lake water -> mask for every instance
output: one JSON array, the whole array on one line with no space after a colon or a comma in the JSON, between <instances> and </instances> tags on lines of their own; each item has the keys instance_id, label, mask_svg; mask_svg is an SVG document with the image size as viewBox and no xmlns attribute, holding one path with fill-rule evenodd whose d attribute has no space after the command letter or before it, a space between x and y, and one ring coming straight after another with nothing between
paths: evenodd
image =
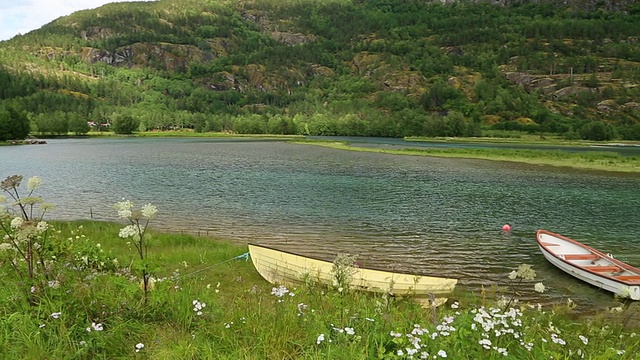
<instances>
[{"instance_id":1,"label":"lake water","mask_svg":"<svg viewBox=\"0 0 640 360\"><path fill-rule=\"evenodd\" d=\"M158 228L207 234L274 245L288 250L331 260L340 252L357 254L360 264L414 272L460 278L460 288L477 289L506 281L509 272L522 263L532 264L549 291L541 295L534 292L532 283L519 288L523 298L538 302L556 302L568 296L583 305L612 306L613 297L564 274L545 261L536 244L535 231L542 228L575 238L635 265L640 266L640 175L577 170L503 162L393 155L343 151L328 148L274 141L178 138L166 139L140 138L50 140L47 145L0 147L0 178L19 173L27 178L36 175L43 179L42 196L58 206L49 216L58 219L94 218L101 220L116 220L112 204L125 197L140 205L150 202L158 207L160 216L153 224ZM506 222L514 229L507 235L500 230Z\"/></svg>"}]
</instances>

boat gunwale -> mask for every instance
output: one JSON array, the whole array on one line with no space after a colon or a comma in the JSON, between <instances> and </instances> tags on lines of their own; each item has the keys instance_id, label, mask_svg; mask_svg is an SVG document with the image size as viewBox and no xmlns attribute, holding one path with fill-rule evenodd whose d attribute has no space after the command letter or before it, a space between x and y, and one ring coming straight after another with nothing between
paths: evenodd
<instances>
[{"instance_id":1,"label":"boat gunwale","mask_svg":"<svg viewBox=\"0 0 640 360\"><path fill-rule=\"evenodd\" d=\"M610 261L624 270L630 271L640 275L640 269L614 258L608 256L604 253L592 247L567 237L544 229L539 229L536 234L536 240L541 249L548 254L566 264L595 276L608 279L628 286L640 286L640 284L636 281L628 281L594 271L587 268L571 262L563 258L548 248L541 239L540 235L545 234L571 243L591 252L608 261Z\"/></svg>"},{"instance_id":2,"label":"boat gunwale","mask_svg":"<svg viewBox=\"0 0 640 360\"><path fill-rule=\"evenodd\" d=\"M379 271L391 274L405 275L434 278L441 279L453 280L457 283L459 279L451 277L436 276L432 275L424 274L414 273L407 271L393 271L386 269L374 267L366 266L362 266L358 265L357 268L367 270ZM316 257L303 255L296 253L284 250L277 249L269 246L253 243L248 243L248 245L253 246L260 247L266 249L284 253L295 256L297 256L313 260L324 262L328 264L333 264L333 262Z\"/></svg>"}]
</instances>

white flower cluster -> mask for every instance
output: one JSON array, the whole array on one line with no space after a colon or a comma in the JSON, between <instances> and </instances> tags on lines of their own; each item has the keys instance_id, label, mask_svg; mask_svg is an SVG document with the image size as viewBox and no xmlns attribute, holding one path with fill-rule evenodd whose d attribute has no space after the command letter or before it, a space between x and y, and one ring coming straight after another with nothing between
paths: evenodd
<instances>
[{"instance_id":1,"label":"white flower cluster","mask_svg":"<svg viewBox=\"0 0 640 360\"><path fill-rule=\"evenodd\" d=\"M285 296L283 295L289 294L289 296L295 296L295 294L285 287L286 286L281 285L280 286L276 288L277 287L272 288L272 290L271 294L277 296L275 297L281 298Z\"/></svg>"},{"instance_id":2,"label":"white flower cluster","mask_svg":"<svg viewBox=\"0 0 640 360\"><path fill-rule=\"evenodd\" d=\"M11 221L10 226L12 230L17 230L21 228L24 222L24 220L20 217L16 217Z\"/></svg>"},{"instance_id":3,"label":"white flower cluster","mask_svg":"<svg viewBox=\"0 0 640 360\"><path fill-rule=\"evenodd\" d=\"M128 225L119 230L119 237L123 238L127 238L139 236L139 232L137 227L133 225Z\"/></svg>"},{"instance_id":4,"label":"white flower cluster","mask_svg":"<svg viewBox=\"0 0 640 360\"><path fill-rule=\"evenodd\" d=\"M30 191L32 191L38 188L41 184L41 178L37 176L34 176L30 178L27 183L27 186Z\"/></svg>"},{"instance_id":5,"label":"white flower cluster","mask_svg":"<svg viewBox=\"0 0 640 360\"><path fill-rule=\"evenodd\" d=\"M529 264L522 264L518 267L518 271L513 271L508 275L509 279L513 280L517 278L520 278L526 280L531 280L535 278L536 277L536 273Z\"/></svg>"},{"instance_id":6,"label":"white flower cluster","mask_svg":"<svg viewBox=\"0 0 640 360\"><path fill-rule=\"evenodd\" d=\"M115 204L114 207L117 211L119 218L126 219L131 219L134 215L134 203L129 200L123 199L122 201ZM157 211L157 207L149 203L142 207L139 213L143 217L147 219L152 219L156 215Z\"/></svg>"},{"instance_id":7,"label":"white flower cluster","mask_svg":"<svg viewBox=\"0 0 640 360\"><path fill-rule=\"evenodd\" d=\"M100 323L98 323L92 322L91 326L86 328L87 333L88 332L95 331L102 331L103 329L103 325Z\"/></svg>"},{"instance_id":8,"label":"white flower cluster","mask_svg":"<svg viewBox=\"0 0 640 360\"><path fill-rule=\"evenodd\" d=\"M192 303L193 307L193 311L197 313L195 314L199 316L203 315L203 313L202 309L206 307L206 303L202 302L201 302L198 300L193 300Z\"/></svg>"},{"instance_id":9,"label":"white flower cluster","mask_svg":"<svg viewBox=\"0 0 640 360\"><path fill-rule=\"evenodd\" d=\"M127 200L123 199L123 201L116 203L114 206L118 213L118 218L128 219L132 216L132 212L133 204L130 200Z\"/></svg>"},{"instance_id":10,"label":"white flower cluster","mask_svg":"<svg viewBox=\"0 0 640 360\"><path fill-rule=\"evenodd\" d=\"M38 233L43 233L47 231L49 227L48 223L44 221L37 222L36 229Z\"/></svg>"},{"instance_id":11,"label":"white flower cluster","mask_svg":"<svg viewBox=\"0 0 640 360\"><path fill-rule=\"evenodd\" d=\"M149 203L143 206L141 211L144 218L150 219L154 217L157 212L157 207Z\"/></svg>"}]
</instances>

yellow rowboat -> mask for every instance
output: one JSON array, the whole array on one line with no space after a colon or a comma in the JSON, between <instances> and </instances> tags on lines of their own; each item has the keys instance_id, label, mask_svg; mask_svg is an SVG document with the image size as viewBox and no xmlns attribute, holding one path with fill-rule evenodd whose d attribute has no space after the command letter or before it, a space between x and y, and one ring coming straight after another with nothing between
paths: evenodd
<instances>
[{"instance_id":1,"label":"yellow rowboat","mask_svg":"<svg viewBox=\"0 0 640 360\"><path fill-rule=\"evenodd\" d=\"M416 300L424 306L438 306L447 301L446 295L452 293L459 280L455 279L420 275L358 267L353 267L351 273L349 285L351 289L375 293L390 294L394 296L409 297ZM250 256L255 267L262 277L270 283L292 286L305 283L305 279L328 285L333 285L335 277L332 262L307 257L271 248L264 245L248 244Z\"/></svg>"}]
</instances>

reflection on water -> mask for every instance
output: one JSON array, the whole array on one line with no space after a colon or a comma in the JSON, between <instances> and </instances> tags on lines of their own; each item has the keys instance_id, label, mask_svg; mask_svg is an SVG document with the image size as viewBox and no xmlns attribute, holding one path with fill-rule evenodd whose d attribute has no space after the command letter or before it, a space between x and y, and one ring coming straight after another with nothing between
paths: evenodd
<instances>
[{"instance_id":1,"label":"reflection on water","mask_svg":"<svg viewBox=\"0 0 640 360\"><path fill-rule=\"evenodd\" d=\"M160 217L156 223L159 228L189 231L275 245L288 250L331 260L339 252L356 253L361 264L421 273L460 278L460 287L474 290L504 281L508 273L522 263L531 264L550 291L542 295L533 292L533 283L520 289L525 298L543 302L556 301L564 296L590 303L607 304L614 298L563 274L546 262L535 243L535 230L543 228L575 238L638 266L640 262L640 241L638 237L640 200L640 176L632 174L614 174L489 161L405 156L341 151L327 148L268 141L240 141L208 139L88 139L84 140L53 140L43 146L0 147L0 177L16 174L42 176L44 183L43 196L59 206L53 217L64 219L90 218L113 220L116 214L111 205L125 197L139 204L151 202L158 206ZM507 235L500 230L506 222L514 229Z\"/></svg>"}]
</instances>

